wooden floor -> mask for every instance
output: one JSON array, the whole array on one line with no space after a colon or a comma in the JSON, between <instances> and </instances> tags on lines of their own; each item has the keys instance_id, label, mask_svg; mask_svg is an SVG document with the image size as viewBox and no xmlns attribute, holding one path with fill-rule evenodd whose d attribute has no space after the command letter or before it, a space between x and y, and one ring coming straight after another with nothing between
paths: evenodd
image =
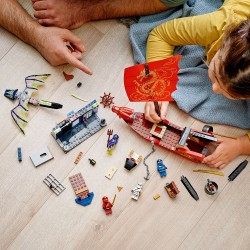
<instances>
[{"instance_id":1,"label":"wooden floor","mask_svg":"<svg viewBox=\"0 0 250 250\"><path fill-rule=\"evenodd\" d=\"M157 147L155 153L147 159L151 174L149 181L145 182L146 169L142 163L130 172L124 169L125 160L131 148L145 157L151 150L151 144L136 134L108 108L104 108L100 105L99 116L106 118L108 126L65 155L50 133L56 122L72 110L76 111L87 104L72 97L72 93L90 101L95 99L99 102L105 91L113 96L115 105L132 107L139 111L143 111L143 104L129 103L123 87L123 69L134 63L127 28L115 20L89 23L74 31L84 41L87 51L83 60L94 72L94 76L89 76L69 66L52 67L35 50L0 28L0 92L2 93L0 109L0 139L0 249L22 249L26 250L49 249L151 249L250 249L250 169L249 165L233 182L229 182L227 177L240 162L250 157L243 156L238 158L224 169L224 177L208 174L192 172L196 169L207 169L205 165L195 163ZM10 111L16 104L2 96L6 88L23 90L24 86L24 78L30 74L52 74L38 93L38 98L63 103L63 110L52 110L30 106L25 136L18 130L11 117ZM85 207L75 204L75 195L68 178L81 171L90 191L94 192L94 199L90 206ZM201 129L203 124L179 110L172 103L167 118L175 124ZM29 155L43 146L47 146L55 158L37 168L32 164ZM49 174L53 175L67 188L60 196L56 196L42 181ZM106 153L107 129L111 129L121 137L112 157ZM198 192L200 198L197 202L190 196L180 180L181 175L186 176ZM246 131L220 125L214 125L215 132L233 136L241 135ZM106 216L102 206L102 196L108 196L111 201L115 194L117 195L112 215ZM174 180L180 191L176 199L170 199L164 188L165 183ZM218 193L213 196L208 195L203 191L208 177L219 185ZM169 169L167 177L160 178L156 168L156 159L162 159ZM143 192L138 201L131 200L131 190L139 182L144 183ZM119 168L111 180L106 178L105 174L112 167ZM65 82L62 71L75 75L74 79ZM73 164L80 150L85 153L78 165ZM19 163L17 157L18 146L22 147L23 161ZM95 167L89 164L88 158L96 159ZM160 194L160 198L156 200L152 199L155 194ZM79 81L83 83L81 88L75 87ZM30 2L24 5L31 12ZM120 193L117 186L123 186Z\"/></svg>"}]
</instances>

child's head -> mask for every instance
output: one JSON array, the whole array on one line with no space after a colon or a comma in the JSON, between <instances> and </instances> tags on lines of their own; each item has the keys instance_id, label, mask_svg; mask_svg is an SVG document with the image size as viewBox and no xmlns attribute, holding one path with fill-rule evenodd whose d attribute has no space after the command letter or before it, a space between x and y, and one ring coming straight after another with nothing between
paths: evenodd
<instances>
[{"instance_id":1,"label":"child's head","mask_svg":"<svg viewBox=\"0 0 250 250\"><path fill-rule=\"evenodd\" d=\"M226 29L223 38L222 48L217 52L210 64L209 69L209 76L212 81L213 85L213 91L218 94L222 94L229 98L238 99L250 99L250 21L249 19L236 26L231 26Z\"/></svg>"}]
</instances>

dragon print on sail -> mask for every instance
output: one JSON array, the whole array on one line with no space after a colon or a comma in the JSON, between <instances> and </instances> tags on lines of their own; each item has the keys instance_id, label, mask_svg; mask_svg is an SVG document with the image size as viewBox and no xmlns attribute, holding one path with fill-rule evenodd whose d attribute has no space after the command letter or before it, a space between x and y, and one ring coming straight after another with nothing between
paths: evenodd
<instances>
[{"instance_id":1,"label":"dragon print on sail","mask_svg":"<svg viewBox=\"0 0 250 250\"><path fill-rule=\"evenodd\" d=\"M142 64L130 67L125 69L124 78L124 83L127 94L130 101L142 102L145 101L173 101L171 96L172 92L176 90L176 85L178 81L178 77L177 74L179 69L178 62L181 56L177 56L169 58L162 60L153 62L146 64Z\"/></svg>"}]
</instances>

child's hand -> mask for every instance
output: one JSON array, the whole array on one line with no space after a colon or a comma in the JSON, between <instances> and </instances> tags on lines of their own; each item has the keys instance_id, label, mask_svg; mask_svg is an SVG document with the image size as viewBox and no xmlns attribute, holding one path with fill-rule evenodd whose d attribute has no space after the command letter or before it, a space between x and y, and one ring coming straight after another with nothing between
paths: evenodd
<instances>
[{"instance_id":1,"label":"child's hand","mask_svg":"<svg viewBox=\"0 0 250 250\"><path fill-rule=\"evenodd\" d=\"M156 112L155 109L154 103L152 102L147 102L144 107L145 120L146 119L154 123L158 123L166 119L166 115L169 102L158 102L160 110L161 116L159 117Z\"/></svg>"},{"instance_id":2,"label":"child's hand","mask_svg":"<svg viewBox=\"0 0 250 250\"><path fill-rule=\"evenodd\" d=\"M219 139L217 143L219 144L215 151L210 155L204 158L203 163L207 164L209 167L218 168L222 169L223 168L229 163L242 153L241 150L241 141L238 137L238 139L232 139L223 137Z\"/></svg>"}]
</instances>

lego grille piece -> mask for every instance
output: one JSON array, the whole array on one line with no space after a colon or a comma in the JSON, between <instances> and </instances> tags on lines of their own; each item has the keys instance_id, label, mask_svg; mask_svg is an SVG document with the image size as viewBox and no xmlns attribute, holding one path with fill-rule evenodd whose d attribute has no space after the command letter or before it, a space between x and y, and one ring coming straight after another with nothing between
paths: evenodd
<instances>
[{"instance_id":1,"label":"lego grille piece","mask_svg":"<svg viewBox=\"0 0 250 250\"><path fill-rule=\"evenodd\" d=\"M43 181L56 195L60 195L65 189L65 187L51 174L49 174Z\"/></svg>"}]
</instances>

